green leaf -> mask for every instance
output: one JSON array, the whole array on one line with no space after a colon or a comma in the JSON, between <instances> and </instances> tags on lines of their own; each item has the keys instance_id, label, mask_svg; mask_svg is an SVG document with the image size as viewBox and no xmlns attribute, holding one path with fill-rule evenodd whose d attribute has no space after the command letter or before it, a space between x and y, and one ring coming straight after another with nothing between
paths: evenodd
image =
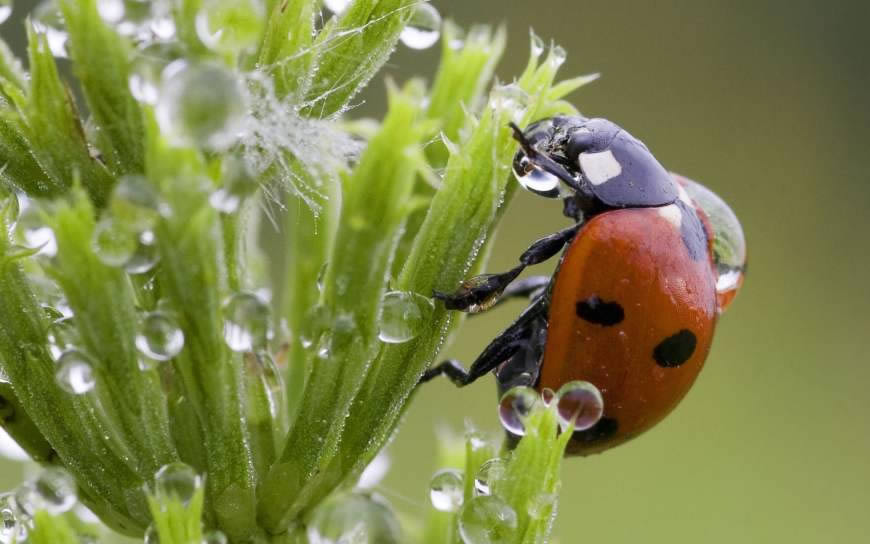
<instances>
[{"instance_id":1,"label":"green leaf","mask_svg":"<svg viewBox=\"0 0 870 544\"><path fill-rule=\"evenodd\" d=\"M115 175L142 171L144 131L140 107L131 94L128 86L129 66L127 45L115 31L103 21L98 12L96 0L63 0L60 4L69 34L68 46L76 75L82 87L97 134L97 145L102 154L102 158Z\"/></svg>"},{"instance_id":2,"label":"green leaf","mask_svg":"<svg viewBox=\"0 0 870 544\"><path fill-rule=\"evenodd\" d=\"M275 85L276 96L281 98L296 91L310 75L310 68L314 55L312 45L315 32L314 26L315 14L318 7L318 0L281 0L274 3L263 42L259 54L259 65L271 72Z\"/></svg>"},{"instance_id":3,"label":"green leaf","mask_svg":"<svg viewBox=\"0 0 870 544\"><path fill-rule=\"evenodd\" d=\"M37 34L31 26L28 30L31 77L30 91L22 115L22 124L31 152L51 179L51 184L58 189L71 187L74 179L77 175L93 200L98 206L106 201L113 180L103 165L91 156L82 126L70 92L61 80L56 65L45 36Z\"/></svg>"},{"instance_id":4,"label":"green leaf","mask_svg":"<svg viewBox=\"0 0 870 544\"><path fill-rule=\"evenodd\" d=\"M401 32L412 13L413 6L417 0L358 0L351 3L341 15L331 19L317 37L313 45L315 57L311 65L317 67L304 94L304 114L319 118L327 118L341 112L352 98L363 88L386 61L395 46ZM302 72L297 77L306 77Z\"/></svg>"},{"instance_id":5,"label":"green leaf","mask_svg":"<svg viewBox=\"0 0 870 544\"><path fill-rule=\"evenodd\" d=\"M33 519L34 526L32 530L29 534L28 542L35 544L79 544L80 540L71 526L63 516L54 516L44 511L37 511Z\"/></svg>"}]
</instances>

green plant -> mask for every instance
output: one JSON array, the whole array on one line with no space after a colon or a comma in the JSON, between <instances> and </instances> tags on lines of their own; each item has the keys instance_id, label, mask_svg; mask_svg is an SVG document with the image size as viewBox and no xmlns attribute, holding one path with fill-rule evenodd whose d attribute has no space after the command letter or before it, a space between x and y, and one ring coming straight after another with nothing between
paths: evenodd
<instances>
[{"instance_id":1,"label":"green plant","mask_svg":"<svg viewBox=\"0 0 870 544\"><path fill-rule=\"evenodd\" d=\"M95 0L59 0L79 98L58 73L52 31L39 19L28 25L29 74L4 45L0 50L0 158L6 237L0 237L0 382L5 429L37 462L62 467L75 479L79 499L117 532L140 536L150 525L164 543L201 542L201 526L222 531L232 541L296 542L311 519L328 519L332 493L350 487L392 435L424 369L432 362L460 320L426 298L435 289L449 289L484 265L490 235L514 188L508 170L515 146L507 125L575 110L560 99L588 79L554 80L565 53L533 36L530 64L513 84L491 84L494 67L504 47L504 31L475 26L464 36L449 22L443 26L441 65L431 87L416 79L401 86L388 84L389 108L381 123L348 122L344 117L354 97L380 69L421 3L415 0L355 0L339 15L322 20L315 0L117 2L128 9L119 17ZM539 493L555 493L562 448L551 411L541 410L529 420L531 431L509 460L508 477L499 487L505 501L522 505ZM37 500L31 538L36 542L73 542L80 525ZM550 506L531 518L524 506L515 542L538 542L549 533ZM457 541L443 514L436 514L420 538L428 543ZM468 458L465 494L482 457L475 449Z\"/></svg>"}]
</instances>

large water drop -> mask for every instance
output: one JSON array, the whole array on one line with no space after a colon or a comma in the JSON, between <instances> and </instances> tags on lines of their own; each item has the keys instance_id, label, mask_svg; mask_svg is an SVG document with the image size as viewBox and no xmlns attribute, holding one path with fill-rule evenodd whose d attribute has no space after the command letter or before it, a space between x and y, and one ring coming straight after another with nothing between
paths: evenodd
<instances>
[{"instance_id":1,"label":"large water drop","mask_svg":"<svg viewBox=\"0 0 870 544\"><path fill-rule=\"evenodd\" d=\"M430 500L434 508L440 511L449 512L455 512L462 506L464 498L464 487L463 476L461 472L455 469L443 469L435 473L430 482Z\"/></svg>"},{"instance_id":2,"label":"large water drop","mask_svg":"<svg viewBox=\"0 0 870 544\"><path fill-rule=\"evenodd\" d=\"M440 14L436 8L429 3L424 3L420 2L415 5L413 13L406 26L402 31L400 35L400 39L405 46L414 49L427 49L436 43L440 37L442 20Z\"/></svg>"},{"instance_id":3,"label":"large water drop","mask_svg":"<svg viewBox=\"0 0 870 544\"><path fill-rule=\"evenodd\" d=\"M517 514L512 507L499 497L482 495L473 498L464 506L459 514L458 522L459 534L464 544L508 544L516 541L516 531L518 524Z\"/></svg>"},{"instance_id":4,"label":"large water drop","mask_svg":"<svg viewBox=\"0 0 870 544\"><path fill-rule=\"evenodd\" d=\"M431 316L435 306L430 299L414 292L392 291L385 294L382 301L382 312L380 322L379 339L387 343L404 343L418 336Z\"/></svg>"}]
</instances>

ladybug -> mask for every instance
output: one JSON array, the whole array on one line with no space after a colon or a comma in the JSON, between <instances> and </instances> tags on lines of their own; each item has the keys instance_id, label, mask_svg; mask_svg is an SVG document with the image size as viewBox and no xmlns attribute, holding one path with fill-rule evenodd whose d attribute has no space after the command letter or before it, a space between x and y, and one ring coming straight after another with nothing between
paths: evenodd
<instances>
[{"instance_id":1,"label":"ladybug","mask_svg":"<svg viewBox=\"0 0 870 544\"><path fill-rule=\"evenodd\" d=\"M745 270L745 246L740 223L721 199L699 184L667 171L641 141L607 119L560 116L537 121L524 131L510 125L520 146L512 164L514 175L525 188L543 197L563 199L563 214L573 221L572 226L534 242L519 258L519 265L505 273L473 276L452 293L434 292L447 309L479 313L512 296L530 297L531 303L512 324L488 345L467 371L455 360L444 361L423 373L422 383L443 374L461 387L493 371L501 393L519 385L554 391L574 380L589 382L601 392L604 413L591 428L574 431L567 449L568 456L596 453L625 442L652 427L676 407L698 375L709 352L717 319L739 289ZM524 269L561 253L560 263L552 277L539 276L517 280Z\"/></svg>"}]
</instances>

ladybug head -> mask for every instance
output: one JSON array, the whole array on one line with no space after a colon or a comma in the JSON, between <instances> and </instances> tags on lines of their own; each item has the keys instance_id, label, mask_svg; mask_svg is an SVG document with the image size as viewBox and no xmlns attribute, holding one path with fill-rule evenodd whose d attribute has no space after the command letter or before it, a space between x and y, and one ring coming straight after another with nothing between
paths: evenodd
<instances>
[{"instance_id":1,"label":"ladybug head","mask_svg":"<svg viewBox=\"0 0 870 544\"><path fill-rule=\"evenodd\" d=\"M615 208L660 206L674 202L677 197L677 190L668 173L650 152L646 146L613 122L599 118L590 119L580 116L558 116L533 123L524 132L511 123L515 138L521 146L513 161L514 174L523 187L541 196L565 199L565 214L577 218L581 213L588 215Z\"/></svg>"}]
</instances>

